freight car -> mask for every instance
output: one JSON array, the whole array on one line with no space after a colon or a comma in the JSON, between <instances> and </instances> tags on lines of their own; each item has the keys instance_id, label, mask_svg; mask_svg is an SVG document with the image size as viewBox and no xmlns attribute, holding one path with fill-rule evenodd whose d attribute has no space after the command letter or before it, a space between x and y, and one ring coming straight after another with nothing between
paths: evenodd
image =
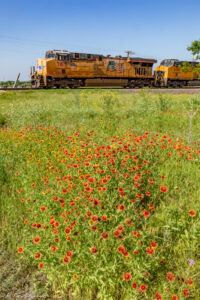
<instances>
[{"instance_id":1,"label":"freight car","mask_svg":"<svg viewBox=\"0 0 200 300\"><path fill-rule=\"evenodd\" d=\"M169 87L173 88L187 86L200 86L199 74L199 70L195 72L195 69L199 68L200 64L197 62L182 61L175 59L166 59L161 62L159 66L155 68L154 77L155 75L155 86L162 87Z\"/></svg>"},{"instance_id":2,"label":"freight car","mask_svg":"<svg viewBox=\"0 0 200 300\"><path fill-rule=\"evenodd\" d=\"M119 86L133 88L139 88L147 86L150 87L154 85L153 64L157 62L156 60L152 59L126 57L118 56L114 57L97 54L77 53L69 52L65 50L52 50L46 52L46 58L38 58L36 67L31 67L31 86L34 88L74 88L88 86Z\"/></svg>"}]
</instances>

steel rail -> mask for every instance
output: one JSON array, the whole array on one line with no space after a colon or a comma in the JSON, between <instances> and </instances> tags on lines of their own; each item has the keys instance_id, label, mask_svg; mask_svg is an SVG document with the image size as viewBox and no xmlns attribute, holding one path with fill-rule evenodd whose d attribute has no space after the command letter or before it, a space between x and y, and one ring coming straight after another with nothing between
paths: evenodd
<instances>
[{"instance_id":1,"label":"steel rail","mask_svg":"<svg viewBox=\"0 0 200 300\"><path fill-rule=\"evenodd\" d=\"M81 87L73 89L73 88L70 90L85 89L100 89L117 90L136 91L141 91L139 90L146 91L168 91L175 90L179 91L184 90L200 90L200 86L189 86L185 87L174 88L160 87L156 87L146 88L132 88L114 87ZM0 91L14 91L33 90L66 90L71 88L56 89L58 88L50 88L46 89L42 88L21 87L17 87L13 88L12 87L4 88L5 87L1 88L0 86Z\"/></svg>"}]
</instances>

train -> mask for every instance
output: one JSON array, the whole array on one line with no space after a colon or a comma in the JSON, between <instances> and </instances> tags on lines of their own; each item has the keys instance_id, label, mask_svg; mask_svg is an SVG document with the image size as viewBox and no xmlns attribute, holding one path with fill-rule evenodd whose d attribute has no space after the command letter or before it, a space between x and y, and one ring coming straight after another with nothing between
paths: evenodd
<instances>
[{"instance_id":1,"label":"train","mask_svg":"<svg viewBox=\"0 0 200 300\"><path fill-rule=\"evenodd\" d=\"M76 53L65 50L51 50L46 52L45 58L39 58L36 63L36 67L31 67L31 88L74 88L94 86L99 87L109 86L110 87L136 88L149 87L178 87L200 85L199 74L192 69L185 71L181 67L186 62L174 59L165 59L153 70L154 66L158 60L138 57L130 57L129 52L127 57L117 56L113 57L109 55L105 56L100 54ZM187 62L188 66L199 66L199 63L195 62Z\"/></svg>"}]
</instances>

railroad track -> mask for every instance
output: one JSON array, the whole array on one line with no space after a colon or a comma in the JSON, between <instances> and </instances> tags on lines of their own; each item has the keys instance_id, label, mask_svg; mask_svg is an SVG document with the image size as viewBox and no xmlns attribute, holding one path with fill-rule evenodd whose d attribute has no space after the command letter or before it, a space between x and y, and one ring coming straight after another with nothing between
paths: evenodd
<instances>
[{"instance_id":1,"label":"railroad track","mask_svg":"<svg viewBox=\"0 0 200 300\"><path fill-rule=\"evenodd\" d=\"M123 91L129 93L137 93L142 91L150 93L177 94L199 94L200 92L200 87L194 86L194 87L174 88L153 88L147 89L137 88L133 89L118 87L84 87L78 88L82 90L87 89L97 89L114 90L118 90ZM0 88L0 91L17 91L36 90L43 90L39 88L23 87L17 87L15 88ZM55 91L60 89L54 89Z\"/></svg>"}]
</instances>

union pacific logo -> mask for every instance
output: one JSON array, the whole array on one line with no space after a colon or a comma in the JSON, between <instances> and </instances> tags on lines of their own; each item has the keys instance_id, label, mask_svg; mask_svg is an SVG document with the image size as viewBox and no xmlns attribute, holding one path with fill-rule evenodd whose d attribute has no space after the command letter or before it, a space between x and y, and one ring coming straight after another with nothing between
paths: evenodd
<instances>
[{"instance_id":1,"label":"union pacific logo","mask_svg":"<svg viewBox=\"0 0 200 300\"><path fill-rule=\"evenodd\" d=\"M45 68L47 66L40 66L39 64L38 69L39 70L41 70Z\"/></svg>"}]
</instances>

